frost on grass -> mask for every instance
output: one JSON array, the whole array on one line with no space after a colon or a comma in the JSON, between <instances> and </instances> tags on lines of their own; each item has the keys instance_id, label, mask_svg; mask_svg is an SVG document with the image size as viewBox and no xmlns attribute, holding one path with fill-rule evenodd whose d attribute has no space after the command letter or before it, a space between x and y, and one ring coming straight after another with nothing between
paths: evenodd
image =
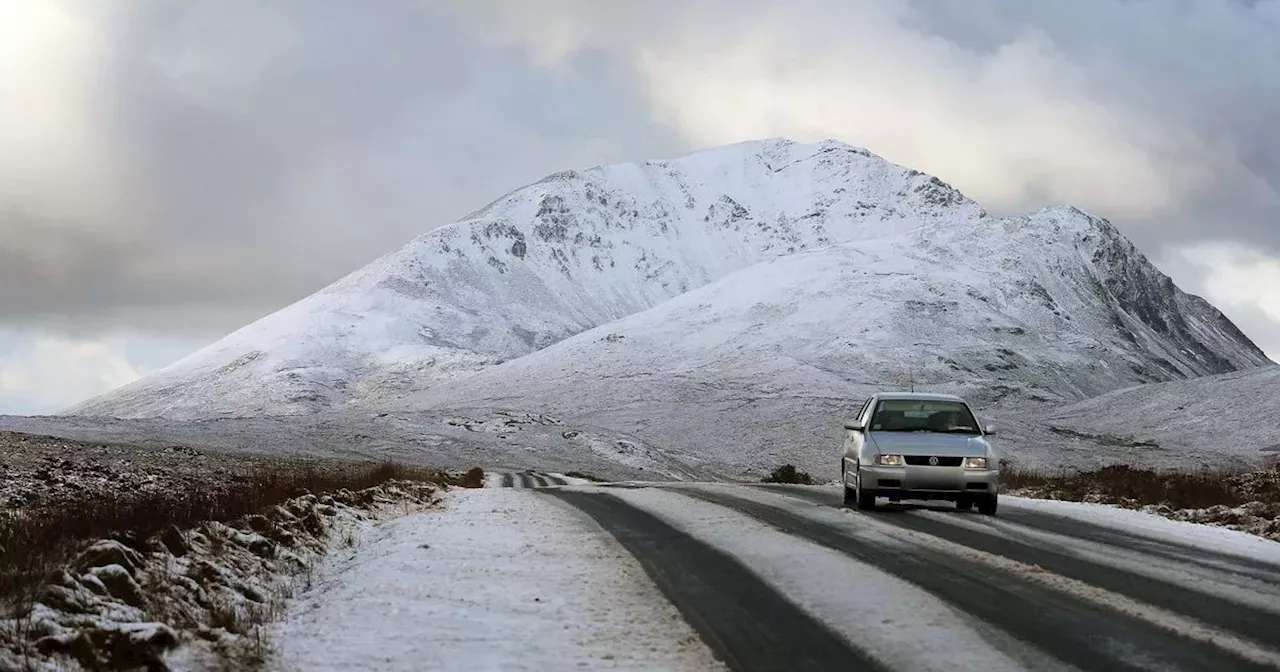
<instances>
[{"instance_id":1,"label":"frost on grass","mask_svg":"<svg viewBox=\"0 0 1280 672\"><path fill-rule=\"evenodd\" d=\"M1095 470L1049 474L1023 469L1003 462L1001 479L1003 486L1013 495L1044 499L1113 505L1163 516L1174 520L1220 526L1280 541L1280 465L1263 470L1239 471L1204 469L1196 471L1161 471L1114 465Z\"/></svg>"},{"instance_id":2,"label":"frost on grass","mask_svg":"<svg viewBox=\"0 0 1280 672\"><path fill-rule=\"evenodd\" d=\"M284 601L311 582L313 566L331 545L351 536L348 531L370 517L432 506L439 502L438 483L396 480L355 491L343 488L326 495L304 494L224 522L210 520L182 530L174 524L144 537L126 533L85 544L70 558L20 565L11 551L0 578L0 670L128 669L215 668L251 669L268 661L272 651L262 628L281 613ZM0 523L0 538L13 543L18 518L8 511Z\"/></svg>"}]
</instances>

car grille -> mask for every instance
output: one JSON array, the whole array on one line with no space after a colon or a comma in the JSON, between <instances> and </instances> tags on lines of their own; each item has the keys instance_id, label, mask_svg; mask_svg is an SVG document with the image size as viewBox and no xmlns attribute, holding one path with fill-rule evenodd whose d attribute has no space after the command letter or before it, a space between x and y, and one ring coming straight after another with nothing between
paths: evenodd
<instances>
[{"instance_id":1,"label":"car grille","mask_svg":"<svg viewBox=\"0 0 1280 672\"><path fill-rule=\"evenodd\" d=\"M903 456L906 464L914 466L928 466L951 467L956 467L962 465L963 457L957 456L910 456ZM936 465L930 462L931 459L937 459Z\"/></svg>"}]
</instances>

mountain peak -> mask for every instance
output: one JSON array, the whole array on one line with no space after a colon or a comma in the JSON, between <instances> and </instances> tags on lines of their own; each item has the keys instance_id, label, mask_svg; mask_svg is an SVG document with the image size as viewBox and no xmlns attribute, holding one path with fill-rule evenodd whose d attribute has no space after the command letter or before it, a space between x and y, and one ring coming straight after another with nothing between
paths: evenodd
<instances>
[{"instance_id":1,"label":"mountain peak","mask_svg":"<svg viewBox=\"0 0 1280 672\"><path fill-rule=\"evenodd\" d=\"M1252 345L1225 331L1224 318L1210 307L1189 307L1175 287L1135 251L1116 248L1126 241L1107 223L1073 208L1048 209L1021 219L991 220L977 204L937 178L892 163L861 148L833 140L807 144L775 138L701 150L683 157L559 172L508 194L455 223L432 231L307 298L237 332L157 374L71 410L79 414L196 416L302 413L350 403L368 404L439 386L521 358L598 327L636 315L746 270L790 257L840 247L866 256L866 268L835 264L831 272L879 275L878 263L892 282L944 283L977 283L962 268L998 263L1023 275L1000 275L1003 287L973 286L973 295L1022 306L1021 293L1033 297L1029 328L1070 328L1064 310L1085 311L1089 301L1117 301L1116 317L1097 329L1129 332L1135 347L1154 348L1166 364L1142 363L1143 375L1171 377L1220 371L1253 363ZM1195 314L1181 321L1155 313L1185 309ZM1109 380L1125 382L1140 378L1132 372Z\"/></svg>"}]
</instances>

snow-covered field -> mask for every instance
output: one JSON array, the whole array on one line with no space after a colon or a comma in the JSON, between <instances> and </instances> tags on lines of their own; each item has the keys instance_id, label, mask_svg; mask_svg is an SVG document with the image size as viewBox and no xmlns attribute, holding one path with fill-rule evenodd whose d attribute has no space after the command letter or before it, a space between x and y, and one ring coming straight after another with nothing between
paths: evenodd
<instances>
[{"instance_id":1,"label":"snow-covered field","mask_svg":"<svg viewBox=\"0 0 1280 672\"><path fill-rule=\"evenodd\" d=\"M451 410L444 412L396 413L347 411L298 416L269 416L184 422L157 418L113 419L54 416L38 417L0 416L0 431L53 436L91 444L108 443L119 446L125 457L141 464L172 459L166 454L190 448L239 453L255 459L270 458L322 457L379 461L388 460L437 468L536 469L547 471L582 471L613 479L638 478L724 478L724 474L702 466L697 457L661 448L627 433L542 415L489 409ZM69 455L49 453L49 458L61 460ZM189 460L165 467L190 466Z\"/></svg>"}]
</instances>

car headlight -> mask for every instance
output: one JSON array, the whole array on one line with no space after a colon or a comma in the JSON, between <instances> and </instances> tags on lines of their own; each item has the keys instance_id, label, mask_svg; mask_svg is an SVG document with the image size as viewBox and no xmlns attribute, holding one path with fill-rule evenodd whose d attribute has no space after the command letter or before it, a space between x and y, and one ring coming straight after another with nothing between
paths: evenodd
<instances>
[{"instance_id":1,"label":"car headlight","mask_svg":"<svg viewBox=\"0 0 1280 672\"><path fill-rule=\"evenodd\" d=\"M966 457L964 460L964 468L969 469L987 469L987 457Z\"/></svg>"},{"instance_id":2,"label":"car headlight","mask_svg":"<svg viewBox=\"0 0 1280 672\"><path fill-rule=\"evenodd\" d=\"M901 466L904 464L902 455L878 455L876 458L876 464L883 466Z\"/></svg>"}]
</instances>

